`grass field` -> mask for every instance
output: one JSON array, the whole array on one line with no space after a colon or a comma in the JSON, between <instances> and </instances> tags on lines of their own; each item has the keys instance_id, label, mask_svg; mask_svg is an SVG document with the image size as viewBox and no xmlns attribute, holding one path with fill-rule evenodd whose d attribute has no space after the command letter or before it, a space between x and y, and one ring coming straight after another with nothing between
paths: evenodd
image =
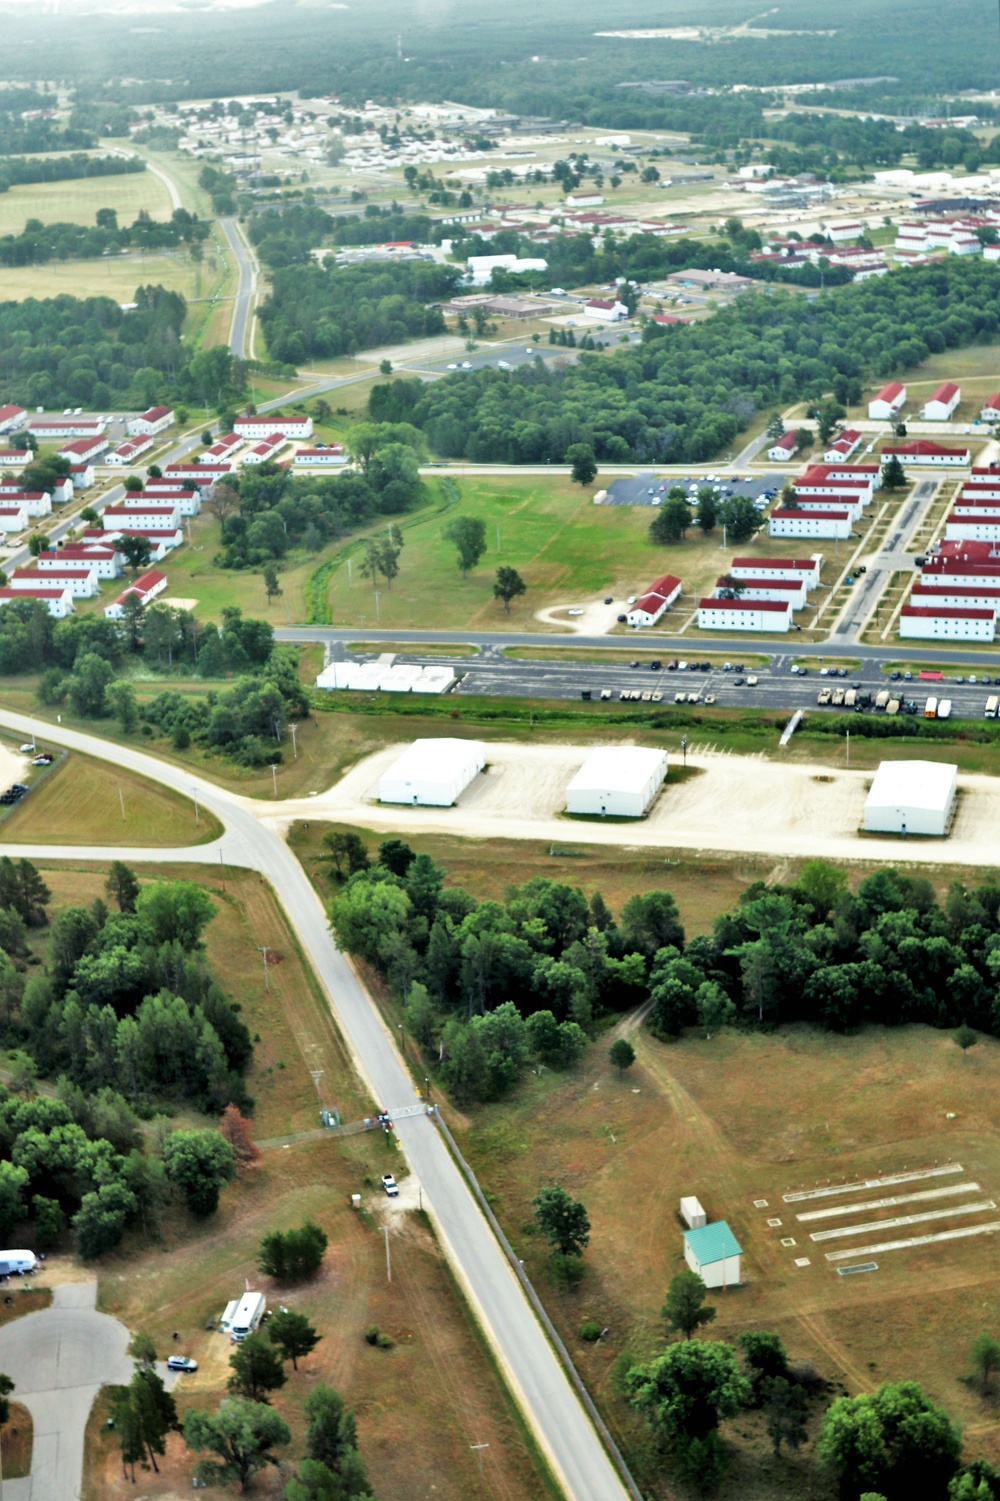
<instances>
[{"instance_id":1,"label":"grass field","mask_svg":"<svg viewBox=\"0 0 1000 1501\"><path fill-rule=\"evenodd\" d=\"M20 234L29 218L38 218L44 223L63 222L93 225L98 208L115 208L120 222L131 224L143 208L155 219L169 220L171 209L170 196L164 183L151 172L106 177L95 177L11 187L8 192L0 195L0 234Z\"/></svg>"},{"instance_id":2,"label":"grass field","mask_svg":"<svg viewBox=\"0 0 1000 1501\"><path fill-rule=\"evenodd\" d=\"M104 295L120 302L132 301L137 286L151 284L160 285L179 292L188 300L200 294L199 282L212 287L218 280L218 271L212 268L210 256L199 272L187 256L162 253L143 256L135 254L90 260L54 261L39 266L5 269L3 275L3 296L9 300L20 300L31 297L46 298L62 295Z\"/></svg>"},{"instance_id":3,"label":"grass field","mask_svg":"<svg viewBox=\"0 0 1000 1501\"><path fill-rule=\"evenodd\" d=\"M468 1435L490 1444L487 1471L492 1494L520 1501L546 1496L545 1482L460 1300L427 1221L416 1210L391 1216L392 1282L387 1285L381 1220L387 1202L374 1191L379 1173L392 1170L405 1177L398 1150L379 1134L267 1150L258 1168L225 1191L219 1213L207 1222L193 1221L181 1210L170 1214L163 1245L145 1245L139 1232L99 1265L99 1307L155 1337L162 1355L177 1349L198 1359L199 1371L176 1390L180 1406L215 1407L225 1394L229 1345L223 1336L205 1331L205 1322L251 1279L268 1297L307 1312L324 1339L273 1400L295 1433L290 1458L302 1455L303 1401L318 1378L334 1384L357 1414L362 1451L376 1494L412 1501L429 1496L461 1501L476 1492L476 1461ZM258 1039L248 1085L257 1102L252 1129L258 1140L314 1127L318 1097L309 1070L320 1067L323 1104L337 1106L348 1121L373 1111L348 1058L328 1002L305 964L272 889L250 872L174 866L139 868L139 876L198 879L219 906L205 933L209 961ZM330 1243L322 1273L303 1288L276 1287L255 1272L255 1249L266 1230L299 1224L309 1216L325 1227ZM94 1501L135 1494L122 1478L114 1437L105 1430L106 1406L96 1405L89 1428L84 1495ZM105 871L52 865L44 873L58 904L89 903L103 892ZM190 1489L193 1460L173 1437L161 1475L142 1475L143 1495L168 1497ZM259 1479L254 1494L277 1496L288 1477L288 1468ZM375 1322L396 1342L390 1351L372 1349L361 1336ZM266 991L257 945L271 948L270 989ZM362 1192L366 1206L360 1214L350 1208L350 1193ZM209 1125L185 1109L183 1123Z\"/></svg>"},{"instance_id":4,"label":"grass field","mask_svg":"<svg viewBox=\"0 0 1000 1501\"><path fill-rule=\"evenodd\" d=\"M33 1423L30 1411L22 1404L13 1399L10 1404L10 1415L8 1421L0 1430L0 1447L4 1480L12 1480L30 1475L33 1440Z\"/></svg>"},{"instance_id":5,"label":"grass field","mask_svg":"<svg viewBox=\"0 0 1000 1501\"><path fill-rule=\"evenodd\" d=\"M3 821L4 840L19 843L141 846L146 847L183 846L211 841L221 833L221 826L212 814L199 808L197 822L193 803L124 769L73 752Z\"/></svg>"},{"instance_id":6,"label":"grass field","mask_svg":"<svg viewBox=\"0 0 1000 1501\"><path fill-rule=\"evenodd\" d=\"M770 1037L725 1032L708 1042L693 1036L670 1048L637 1033L638 1063L623 1079L609 1067L606 1041L594 1046L574 1077L531 1076L513 1104L480 1110L461 1140L536 1284L546 1287L543 1246L530 1234L530 1200L541 1184L557 1180L587 1205L592 1227L585 1280L577 1294L546 1293L548 1307L649 1494L666 1494L641 1429L624 1408L609 1382L613 1363L624 1350L646 1359L664 1343L658 1312L667 1284L684 1265L677 1207L681 1194L697 1193L712 1219L726 1218L744 1250L742 1287L709 1296L718 1316L707 1337L731 1339L748 1327L779 1332L793 1358L812 1360L823 1375L854 1393L886 1380L917 1379L965 1428L967 1453L997 1460L1000 1444L993 1408L962 1383L974 1335L1000 1325L994 1250L985 1238L886 1254L871 1277L838 1278L813 1248L810 1268L798 1269L778 1238L797 1231L770 1228L752 1200L766 1197L780 1218L782 1190L946 1161L960 1162L992 1194L1000 1188L1000 1153L987 1103L1000 1080L1000 1043L986 1039L964 1059L947 1034L916 1028L840 1037L795 1028ZM775 1465L759 1433L741 1418L723 1428L735 1461L720 1494L725 1498L832 1496L822 1480L806 1481L802 1461ZM582 1321L592 1319L610 1331L599 1346L586 1346L577 1334Z\"/></svg>"}]
</instances>

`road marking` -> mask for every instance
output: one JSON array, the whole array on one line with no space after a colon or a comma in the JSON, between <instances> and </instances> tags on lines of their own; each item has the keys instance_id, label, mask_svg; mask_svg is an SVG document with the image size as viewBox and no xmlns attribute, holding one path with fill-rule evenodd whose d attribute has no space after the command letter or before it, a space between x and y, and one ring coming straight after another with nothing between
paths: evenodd
<instances>
[{"instance_id":1,"label":"road marking","mask_svg":"<svg viewBox=\"0 0 1000 1501\"><path fill-rule=\"evenodd\" d=\"M997 1208L993 1199L921 1212L916 1214L856 1225L844 1226L812 1233L809 1238L816 1242L892 1229L955 1216L989 1211Z\"/></svg>"},{"instance_id":2,"label":"road marking","mask_svg":"<svg viewBox=\"0 0 1000 1501\"><path fill-rule=\"evenodd\" d=\"M863 1247L825 1253L825 1259L830 1262L850 1258L862 1253L872 1254L933 1244L969 1237L994 1233L1000 1230L1000 1220L983 1225L958 1229L905 1239L896 1240Z\"/></svg>"}]
</instances>

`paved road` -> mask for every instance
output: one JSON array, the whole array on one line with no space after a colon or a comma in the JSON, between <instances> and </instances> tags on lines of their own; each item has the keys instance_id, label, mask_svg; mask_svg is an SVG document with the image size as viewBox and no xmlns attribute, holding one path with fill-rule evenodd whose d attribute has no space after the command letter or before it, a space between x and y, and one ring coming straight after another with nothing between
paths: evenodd
<instances>
[{"instance_id":1,"label":"paved road","mask_svg":"<svg viewBox=\"0 0 1000 1501\"><path fill-rule=\"evenodd\" d=\"M409 1162L429 1200L441 1238L461 1284L489 1338L500 1365L554 1471L573 1501L623 1501L624 1488L467 1186L432 1122L424 1114L398 1121L398 1135ZM196 788L200 802L223 822L226 834L213 844L170 850L85 849L78 847L4 847L9 855L42 858L219 863L220 850L226 863L258 870L272 882L329 999L355 1063L377 1101L395 1110L420 1102L394 1042L349 963L332 941L323 907L302 868L282 839L259 822L257 815L267 808L139 751L111 745L97 737L59 727L47 727L47 739L125 767L188 796ZM0 710L0 724L27 736L33 722L27 717Z\"/></svg>"},{"instance_id":2,"label":"paved road","mask_svg":"<svg viewBox=\"0 0 1000 1501\"><path fill-rule=\"evenodd\" d=\"M248 335L251 331L253 300L256 287L256 263L240 228L233 218L224 218L219 221L237 266L239 280L234 305L229 344L232 355L240 360L248 356ZM251 337L250 342L251 351L253 342Z\"/></svg>"},{"instance_id":3,"label":"paved road","mask_svg":"<svg viewBox=\"0 0 1000 1501\"><path fill-rule=\"evenodd\" d=\"M3 1485L4 1501L77 1501L81 1493L85 1429L93 1402L102 1384L128 1384L134 1369L134 1362L126 1353L131 1334L119 1321L96 1311L96 1282L56 1286L51 1307L16 1320L0 1328L0 1367L16 1382L16 1396L31 1412L34 1428L32 1472L26 1480L8 1481Z\"/></svg>"}]
</instances>

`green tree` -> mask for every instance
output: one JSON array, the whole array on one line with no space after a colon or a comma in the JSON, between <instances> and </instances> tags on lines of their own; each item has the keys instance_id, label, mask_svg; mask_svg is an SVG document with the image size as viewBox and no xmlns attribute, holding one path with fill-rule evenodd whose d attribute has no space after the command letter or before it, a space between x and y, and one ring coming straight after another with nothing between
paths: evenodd
<instances>
[{"instance_id":1,"label":"green tree","mask_svg":"<svg viewBox=\"0 0 1000 1501\"><path fill-rule=\"evenodd\" d=\"M154 1470L158 1471L156 1455L164 1455L167 1435L170 1429L177 1426L176 1409L173 1398L166 1393L161 1379L153 1370L141 1369L135 1372L129 1386L130 1402L136 1417L138 1429Z\"/></svg>"},{"instance_id":2,"label":"green tree","mask_svg":"<svg viewBox=\"0 0 1000 1501\"><path fill-rule=\"evenodd\" d=\"M262 1238L256 1262L262 1273L284 1282L296 1282L315 1275L322 1263L328 1243L326 1233L312 1221L306 1221L301 1227L283 1232L271 1232Z\"/></svg>"},{"instance_id":3,"label":"green tree","mask_svg":"<svg viewBox=\"0 0 1000 1501\"><path fill-rule=\"evenodd\" d=\"M847 414L845 407L835 400L827 400L817 410L815 414L817 425L817 430L821 445L825 447L839 423L843 421Z\"/></svg>"},{"instance_id":4,"label":"green tree","mask_svg":"<svg viewBox=\"0 0 1000 1501\"><path fill-rule=\"evenodd\" d=\"M691 523L691 512L685 500L669 497L658 511L649 528L649 536L651 541L659 545L668 545L680 543Z\"/></svg>"},{"instance_id":5,"label":"green tree","mask_svg":"<svg viewBox=\"0 0 1000 1501\"><path fill-rule=\"evenodd\" d=\"M196 1475L210 1485L238 1481L242 1490L248 1491L251 1478L269 1465L278 1465L280 1461L272 1450L291 1442L291 1432L284 1420L267 1404L249 1402L234 1397L222 1401L216 1415L196 1409L186 1413L183 1423L183 1435L188 1447L196 1453L208 1452L218 1457L215 1461L205 1460L197 1465Z\"/></svg>"},{"instance_id":6,"label":"green tree","mask_svg":"<svg viewBox=\"0 0 1000 1501\"><path fill-rule=\"evenodd\" d=\"M57 1245L65 1227L65 1216L58 1200L35 1194L32 1200L32 1210L34 1221L34 1239L39 1249L47 1250Z\"/></svg>"},{"instance_id":7,"label":"green tree","mask_svg":"<svg viewBox=\"0 0 1000 1501\"><path fill-rule=\"evenodd\" d=\"M86 653L75 662L73 674L69 680L69 694L74 709L81 717L94 718L105 717L108 709L107 690L115 678L115 672L110 663L103 657L95 653Z\"/></svg>"},{"instance_id":8,"label":"green tree","mask_svg":"<svg viewBox=\"0 0 1000 1501\"><path fill-rule=\"evenodd\" d=\"M814 434L812 430L804 427L800 427L795 430L796 451L800 451L811 445L814 438Z\"/></svg>"},{"instance_id":9,"label":"green tree","mask_svg":"<svg viewBox=\"0 0 1000 1501\"><path fill-rule=\"evenodd\" d=\"M116 901L120 911L127 913L134 913L138 896L141 889L140 884L134 873L124 862L116 860L112 862L105 885L106 894Z\"/></svg>"},{"instance_id":10,"label":"green tree","mask_svg":"<svg viewBox=\"0 0 1000 1501\"><path fill-rule=\"evenodd\" d=\"M279 583L277 566L273 563L269 563L264 566L263 573L263 578L267 600L269 606L274 598L280 597L283 593Z\"/></svg>"},{"instance_id":11,"label":"green tree","mask_svg":"<svg viewBox=\"0 0 1000 1501\"><path fill-rule=\"evenodd\" d=\"M330 833L324 835L324 843L329 852L328 858L334 865L339 879L343 879L344 875L353 875L369 868L369 859L366 846L360 836L355 831Z\"/></svg>"},{"instance_id":12,"label":"green tree","mask_svg":"<svg viewBox=\"0 0 1000 1501\"><path fill-rule=\"evenodd\" d=\"M804 863L800 870L797 885L813 904L819 916L824 919L832 909L840 896L847 888L847 873L821 859L814 859Z\"/></svg>"},{"instance_id":13,"label":"green tree","mask_svg":"<svg viewBox=\"0 0 1000 1501\"><path fill-rule=\"evenodd\" d=\"M974 1339L970 1353L974 1376L984 1396L988 1395L992 1388L994 1375L1000 1368L1000 1344L990 1335L984 1331Z\"/></svg>"},{"instance_id":14,"label":"green tree","mask_svg":"<svg viewBox=\"0 0 1000 1501\"><path fill-rule=\"evenodd\" d=\"M0 1373L0 1428L8 1423L10 1416L10 1407L9 1398L16 1388L13 1380L5 1374Z\"/></svg>"},{"instance_id":15,"label":"green tree","mask_svg":"<svg viewBox=\"0 0 1000 1501\"><path fill-rule=\"evenodd\" d=\"M722 1342L707 1343L691 1340L671 1347L648 1363L633 1365L624 1378L625 1389L632 1406L641 1413L659 1438L671 1445L693 1439L703 1440L718 1427L720 1419L734 1416L749 1398L749 1384L740 1371L734 1351Z\"/></svg>"},{"instance_id":16,"label":"green tree","mask_svg":"<svg viewBox=\"0 0 1000 1501\"><path fill-rule=\"evenodd\" d=\"M747 496L735 496L722 503L718 509L718 520L726 526L726 542L741 543L749 541L765 524L765 517L757 511L752 501Z\"/></svg>"},{"instance_id":17,"label":"green tree","mask_svg":"<svg viewBox=\"0 0 1000 1501\"><path fill-rule=\"evenodd\" d=\"M216 905L199 884L187 881L170 881L150 884L143 887L137 900L136 911L155 944L178 942L188 953L198 947L203 929L216 913Z\"/></svg>"},{"instance_id":18,"label":"green tree","mask_svg":"<svg viewBox=\"0 0 1000 1501\"><path fill-rule=\"evenodd\" d=\"M635 1063L636 1054L633 1045L625 1038L618 1038L611 1046L609 1050L609 1060L622 1074Z\"/></svg>"},{"instance_id":19,"label":"green tree","mask_svg":"<svg viewBox=\"0 0 1000 1501\"><path fill-rule=\"evenodd\" d=\"M152 556L151 546L148 538L134 534L127 534L122 536L117 545L118 549L122 554L126 565L134 578L138 575L139 571L149 566Z\"/></svg>"},{"instance_id":20,"label":"green tree","mask_svg":"<svg viewBox=\"0 0 1000 1501\"><path fill-rule=\"evenodd\" d=\"M827 1412L817 1449L820 1462L836 1476L843 1494L848 1496L872 1489L882 1492L889 1501L910 1501L913 1496L942 1494L956 1469L961 1448L960 1434L944 1411L934 1406L915 1382L884 1383L875 1393L837 1399Z\"/></svg>"},{"instance_id":21,"label":"green tree","mask_svg":"<svg viewBox=\"0 0 1000 1501\"><path fill-rule=\"evenodd\" d=\"M468 571L476 566L486 550L486 527L483 518L469 515L461 515L456 517L444 527L442 534L445 540L451 542L458 550L459 564L463 579L467 577Z\"/></svg>"},{"instance_id":22,"label":"green tree","mask_svg":"<svg viewBox=\"0 0 1000 1501\"><path fill-rule=\"evenodd\" d=\"M93 1259L115 1248L120 1241L129 1218L136 1213L138 1204L135 1194L121 1182L112 1180L99 1185L97 1189L84 1195L79 1209L72 1222L76 1250L84 1260Z\"/></svg>"},{"instance_id":23,"label":"green tree","mask_svg":"<svg viewBox=\"0 0 1000 1501\"><path fill-rule=\"evenodd\" d=\"M976 1045L979 1039L977 1032L966 1023L963 1023L953 1035L953 1040L964 1056L968 1049Z\"/></svg>"},{"instance_id":24,"label":"green tree","mask_svg":"<svg viewBox=\"0 0 1000 1501\"><path fill-rule=\"evenodd\" d=\"M526 593L527 587L519 572L513 567L501 565L496 571L496 581L493 586L493 596L504 603L505 611L509 616L511 600Z\"/></svg>"},{"instance_id":25,"label":"green tree","mask_svg":"<svg viewBox=\"0 0 1000 1501\"><path fill-rule=\"evenodd\" d=\"M271 1342L279 1349L284 1360L291 1360L294 1370L298 1370L297 1359L310 1354L322 1337L309 1322L305 1315L293 1310L282 1309L271 1317L266 1326L266 1333Z\"/></svg>"},{"instance_id":26,"label":"green tree","mask_svg":"<svg viewBox=\"0 0 1000 1501\"><path fill-rule=\"evenodd\" d=\"M120 730L124 734L131 734L138 724L138 710L135 690L132 683L119 679L110 684L107 690L106 699L108 707L116 719Z\"/></svg>"},{"instance_id":27,"label":"green tree","mask_svg":"<svg viewBox=\"0 0 1000 1501\"><path fill-rule=\"evenodd\" d=\"M571 466L571 476L573 481L584 487L589 486L597 476L597 466L593 449L590 445L583 443L575 443L568 447L565 456L565 462Z\"/></svg>"},{"instance_id":28,"label":"green tree","mask_svg":"<svg viewBox=\"0 0 1000 1501\"><path fill-rule=\"evenodd\" d=\"M134 1406L130 1389L121 1387L112 1389L116 1394L111 1406L111 1416L120 1450L123 1473L126 1477L131 1473L131 1480L135 1482L135 1463L142 1463L144 1470L150 1468L145 1462L146 1448L142 1431L141 1419Z\"/></svg>"},{"instance_id":29,"label":"green tree","mask_svg":"<svg viewBox=\"0 0 1000 1501\"><path fill-rule=\"evenodd\" d=\"M354 1416L334 1390L322 1384L315 1387L306 1400L305 1411L308 1425L306 1438L307 1458L301 1467L296 1481L303 1487L297 1490L294 1483L286 1492L286 1501L345 1501L370 1501L368 1483L360 1457ZM329 1487L327 1477L332 1477L338 1489Z\"/></svg>"},{"instance_id":30,"label":"green tree","mask_svg":"<svg viewBox=\"0 0 1000 1501\"><path fill-rule=\"evenodd\" d=\"M779 413L774 413L771 418L766 430L766 436L772 443L776 442L783 436L785 429L783 419Z\"/></svg>"},{"instance_id":31,"label":"green tree","mask_svg":"<svg viewBox=\"0 0 1000 1501\"><path fill-rule=\"evenodd\" d=\"M228 1382L228 1389L235 1395L254 1403L268 1402L268 1393L283 1386L287 1380L281 1352L261 1333L251 1334L239 1345L230 1357L231 1375Z\"/></svg>"},{"instance_id":32,"label":"green tree","mask_svg":"<svg viewBox=\"0 0 1000 1501\"><path fill-rule=\"evenodd\" d=\"M778 1335L765 1331L746 1331L738 1337L738 1343L744 1358L747 1376L751 1384L753 1405L758 1406L762 1404L768 1383L773 1380L787 1378L789 1373L787 1356L783 1343Z\"/></svg>"},{"instance_id":33,"label":"green tree","mask_svg":"<svg viewBox=\"0 0 1000 1501\"><path fill-rule=\"evenodd\" d=\"M28 547L29 553L32 557L36 557L41 553L50 549L50 538L47 534L41 533L37 533L29 538Z\"/></svg>"},{"instance_id":34,"label":"green tree","mask_svg":"<svg viewBox=\"0 0 1000 1501\"><path fill-rule=\"evenodd\" d=\"M683 1270L671 1280L661 1314L669 1330L682 1333L688 1341L701 1326L714 1321L717 1309L704 1303L708 1290L701 1278L691 1270Z\"/></svg>"},{"instance_id":35,"label":"green tree","mask_svg":"<svg viewBox=\"0 0 1000 1501\"><path fill-rule=\"evenodd\" d=\"M16 1223L25 1218L27 1211L24 1201L24 1191L29 1183L29 1173L24 1167L16 1166L9 1160L0 1160L0 1234L5 1240L9 1239Z\"/></svg>"},{"instance_id":36,"label":"green tree","mask_svg":"<svg viewBox=\"0 0 1000 1501\"><path fill-rule=\"evenodd\" d=\"M881 475L882 487L888 491L895 491L904 487L907 483L905 471L899 457L893 453L883 465Z\"/></svg>"},{"instance_id":37,"label":"green tree","mask_svg":"<svg viewBox=\"0 0 1000 1501\"><path fill-rule=\"evenodd\" d=\"M622 938L627 950L638 951L652 958L660 949L670 946L682 948L684 943L684 931L675 901L669 892L660 890L632 896L621 912L621 926Z\"/></svg>"},{"instance_id":38,"label":"green tree","mask_svg":"<svg viewBox=\"0 0 1000 1501\"><path fill-rule=\"evenodd\" d=\"M559 1185L554 1185L541 1190L532 1201L536 1221L553 1248L564 1255L577 1256L589 1242L590 1222L583 1204L575 1200Z\"/></svg>"},{"instance_id":39,"label":"green tree","mask_svg":"<svg viewBox=\"0 0 1000 1501\"><path fill-rule=\"evenodd\" d=\"M698 491L697 498L696 520L698 526L706 535L715 528L717 521L717 506L715 492L709 487L703 487Z\"/></svg>"},{"instance_id":40,"label":"green tree","mask_svg":"<svg viewBox=\"0 0 1000 1501\"><path fill-rule=\"evenodd\" d=\"M191 1212L200 1217L211 1215L217 1210L221 1188L236 1176L235 1157L231 1147L217 1131L182 1131L168 1134L163 1147L163 1160L169 1180L180 1189Z\"/></svg>"}]
</instances>

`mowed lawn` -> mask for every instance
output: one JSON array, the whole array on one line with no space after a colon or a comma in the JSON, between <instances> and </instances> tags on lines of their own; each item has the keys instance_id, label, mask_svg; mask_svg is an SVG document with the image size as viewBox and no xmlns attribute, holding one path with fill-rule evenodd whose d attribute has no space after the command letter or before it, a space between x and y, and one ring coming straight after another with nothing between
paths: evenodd
<instances>
[{"instance_id":1,"label":"mowed lawn","mask_svg":"<svg viewBox=\"0 0 1000 1501\"><path fill-rule=\"evenodd\" d=\"M52 261L36 266L3 269L3 295L6 300L41 299L62 295L81 296L108 296L119 302L132 301L137 286L153 284L180 292L188 301L197 295L196 284L200 278L202 285L214 287L219 278L218 272L203 268L201 274L186 255L165 253L145 255L131 254L85 260Z\"/></svg>"},{"instance_id":2,"label":"mowed lawn","mask_svg":"<svg viewBox=\"0 0 1000 1501\"><path fill-rule=\"evenodd\" d=\"M170 195L164 182L151 171L138 173L13 186L0 197L0 234L20 234L29 218L37 218L46 224L56 222L94 224L98 208L106 207L116 209L120 223L132 223L142 209L146 209L154 219L168 220L171 213Z\"/></svg>"},{"instance_id":3,"label":"mowed lawn","mask_svg":"<svg viewBox=\"0 0 1000 1501\"><path fill-rule=\"evenodd\" d=\"M19 843L149 847L183 846L211 841L222 832L216 817L200 807L196 818L194 802L124 769L74 752L56 766L2 823L4 842Z\"/></svg>"},{"instance_id":4,"label":"mowed lawn","mask_svg":"<svg viewBox=\"0 0 1000 1501\"><path fill-rule=\"evenodd\" d=\"M963 1383L971 1341L984 1328L1000 1333L994 1238L982 1237L881 1254L876 1273L839 1278L780 1197L785 1191L951 1162L962 1164L966 1180L979 1183L984 1199L1000 1194L1000 1153L991 1104L1000 1085L1000 1042L985 1038L964 1056L947 1034L924 1028L872 1029L850 1038L797 1027L767 1036L726 1031L708 1041L693 1033L671 1047L635 1032L638 1062L621 1078L607 1061L607 1038L593 1047L573 1076L529 1076L513 1102L478 1109L462 1140L478 1176L528 1267L613 1429L656 1494L655 1470L645 1470L643 1433L614 1392L611 1367L624 1350L646 1359L665 1342L658 1313L669 1280L684 1267L678 1204L684 1194L697 1194L712 1220L726 1218L743 1248L743 1287L709 1296L718 1313L707 1336L731 1340L745 1329L776 1330L794 1358L812 1360L824 1376L855 1394L887 1380L915 1379L964 1426L967 1455L1000 1459L994 1408ZM548 1285L543 1245L530 1233L532 1195L555 1180L586 1204L592 1225L585 1280L577 1294L559 1295ZM743 1421L723 1427L737 1457L721 1493L724 1498L825 1496L795 1463L774 1464L765 1440ZM577 1336L581 1322L592 1319L610 1331L599 1346L587 1346ZM806 1255L813 1264L799 1270L792 1258ZM797 1248L781 1248L781 1236L797 1238ZM781 1228L767 1227L768 1215L785 1220ZM927 1225L932 1232L963 1221Z\"/></svg>"},{"instance_id":5,"label":"mowed lawn","mask_svg":"<svg viewBox=\"0 0 1000 1501\"><path fill-rule=\"evenodd\" d=\"M392 1283L387 1283L381 1217L388 1202L377 1187L379 1173L393 1170L405 1184L406 1167L395 1144L378 1134L268 1148L257 1169L225 1190L217 1215L199 1222L177 1208L166 1218L163 1243L145 1242L137 1229L120 1252L98 1263L99 1308L154 1336L161 1355L179 1351L195 1357L200 1369L175 1389L181 1411L196 1405L214 1410L226 1393L230 1342L204 1325L249 1283L269 1299L305 1311L324 1338L273 1399L295 1435L282 1473L270 1471L255 1482L254 1494L278 1497L303 1447L305 1398L319 1379L333 1384L356 1411L361 1448L376 1495L415 1501L430 1496L459 1501L475 1494L477 1468L470 1437L490 1444L487 1472L493 1494L515 1501L533 1501L548 1494L516 1419L462 1305L427 1220L414 1209L391 1217ZM354 1072L326 997L305 965L274 892L256 873L181 865L136 867L141 878L196 878L206 887L219 909L204 932L209 961L257 1041L255 1060L246 1083L257 1102L251 1130L258 1141L315 1127L318 1100L310 1069L321 1069L321 1099L351 1121L373 1112L373 1104ZM301 1287L278 1286L256 1272L255 1256L263 1234L302 1223L307 1217L324 1226L330 1243L320 1276ZM91 1415L83 1496L101 1501L135 1494L123 1477L115 1437L105 1429L107 1406L99 1401ZM106 869L50 866L44 872L58 903L88 905L103 892ZM172 1498L190 1490L194 1457L172 1436L161 1475L142 1474L143 1495ZM392 1350L373 1349L362 1336L374 1322L395 1341ZM181 1125L211 1126L186 1106L174 1119ZM258 945L272 952L267 989ZM353 1192L363 1194L364 1212L351 1209Z\"/></svg>"}]
</instances>

